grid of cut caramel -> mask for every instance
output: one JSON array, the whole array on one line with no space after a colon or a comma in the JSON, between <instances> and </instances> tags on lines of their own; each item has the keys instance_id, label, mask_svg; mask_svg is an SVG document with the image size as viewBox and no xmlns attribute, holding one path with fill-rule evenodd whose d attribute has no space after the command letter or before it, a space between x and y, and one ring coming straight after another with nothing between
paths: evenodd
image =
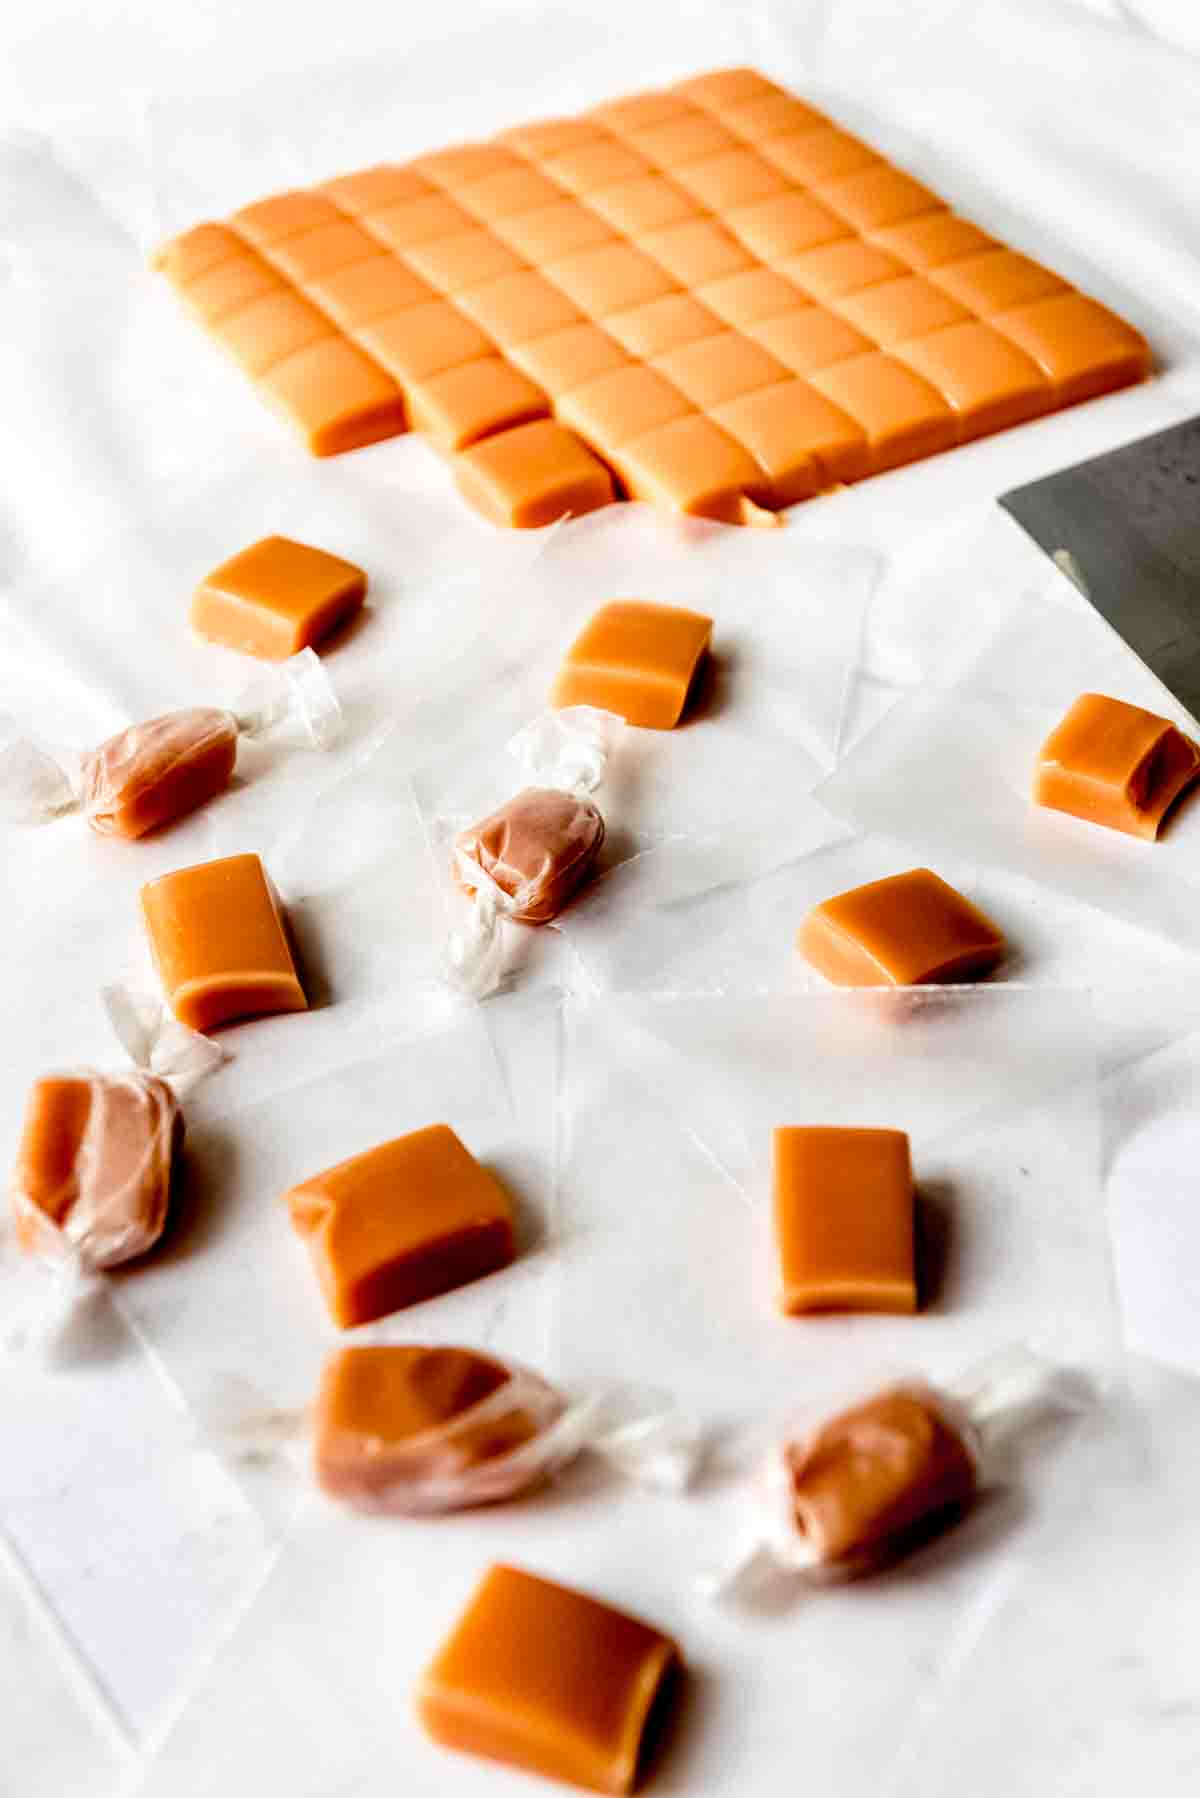
<instances>
[{"instance_id":1,"label":"grid of cut caramel","mask_svg":"<svg viewBox=\"0 0 1200 1798\"><path fill-rule=\"evenodd\" d=\"M541 456L576 436L614 477L616 492L726 517L731 493L774 509L1136 381L1150 371L1150 353L1139 333L1046 268L1001 245L826 116L751 70L733 68L606 104L583 116L556 120L268 198L171 241L156 259L194 314L318 454L334 453L415 427L450 457L536 420L555 419L562 433L537 439Z\"/></svg>"}]
</instances>

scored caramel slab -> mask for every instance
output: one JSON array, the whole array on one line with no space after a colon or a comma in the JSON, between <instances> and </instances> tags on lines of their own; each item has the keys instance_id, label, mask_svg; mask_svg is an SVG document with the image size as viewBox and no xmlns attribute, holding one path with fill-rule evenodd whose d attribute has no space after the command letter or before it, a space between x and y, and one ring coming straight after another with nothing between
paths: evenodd
<instances>
[{"instance_id":1,"label":"scored caramel slab","mask_svg":"<svg viewBox=\"0 0 1200 1798\"><path fill-rule=\"evenodd\" d=\"M166 243L155 258L187 307L318 456L338 453L414 428L450 457L464 494L498 522L525 526L627 497L732 522L761 523L791 503L1135 382L1151 372L1151 350L1137 331L1047 269L993 239L836 122L750 69L728 69L604 104L579 119L556 119L266 199Z\"/></svg>"}]
</instances>

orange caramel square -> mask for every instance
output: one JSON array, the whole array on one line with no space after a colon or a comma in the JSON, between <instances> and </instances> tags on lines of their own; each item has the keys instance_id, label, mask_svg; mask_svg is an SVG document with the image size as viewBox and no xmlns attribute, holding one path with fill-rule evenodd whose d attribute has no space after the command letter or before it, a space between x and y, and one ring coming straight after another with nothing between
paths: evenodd
<instances>
[{"instance_id":1,"label":"orange caramel square","mask_svg":"<svg viewBox=\"0 0 1200 1798\"><path fill-rule=\"evenodd\" d=\"M280 536L270 536L250 545L214 569L198 586L192 601L191 624L205 638L266 659L283 660L325 639L362 606L368 585L364 570L330 552Z\"/></svg>"},{"instance_id":2,"label":"orange caramel square","mask_svg":"<svg viewBox=\"0 0 1200 1798\"><path fill-rule=\"evenodd\" d=\"M917 1309L914 1243L914 1202L909 1140L904 1132L888 1129L780 1127L773 1132L773 1196L775 1232L780 1272L779 1308L790 1314L829 1311L870 1311L910 1313Z\"/></svg>"},{"instance_id":3,"label":"orange caramel square","mask_svg":"<svg viewBox=\"0 0 1200 1798\"><path fill-rule=\"evenodd\" d=\"M438 1123L369 1149L295 1186L285 1196L294 1229L306 1240L317 1278L334 1322L342 1328L353 1327L440 1294L508 1265L514 1257L512 1202L498 1180L475 1159L450 1127Z\"/></svg>"},{"instance_id":4,"label":"orange caramel square","mask_svg":"<svg viewBox=\"0 0 1200 1798\"><path fill-rule=\"evenodd\" d=\"M975 905L928 869L919 869L869 883L831 898L816 906L802 924L797 944L805 958L833 984L851 986L904 986L970 980L993 970L1003 958L1006 946L1002 932Z\"/></svg>"}]
</instances>

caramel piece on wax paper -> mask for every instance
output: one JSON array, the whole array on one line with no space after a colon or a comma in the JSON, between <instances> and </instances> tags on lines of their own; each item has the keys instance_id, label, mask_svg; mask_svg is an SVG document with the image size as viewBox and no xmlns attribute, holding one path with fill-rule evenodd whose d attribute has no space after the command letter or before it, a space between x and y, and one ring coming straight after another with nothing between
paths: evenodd
<instances>
[{"instance_id":1,"label":"caramel piece on wax paper","mask_svg":"<svg viewBox=\"0 0 1200 1798\"><path fill-rule=\"evenodd\" d=\"M580 515L610 502L615 495L611 473L575 434L553 420L543 418L485 439L455 456L455 479L465 498L494 522L520 528L536 528L566 515Z\"/></svg>"},{"instance_id":2,"label":"caramel piece on wax paper","mask_svg":"<svg viewBox=\"0 0 1200 1798\"><path fill-rule=\"evenodd\" d=\"M369 1149L292 1188L285 1196L295 1230L306 1238L316 1274L335 1324L351 1328L454 1288L508 1265L514 1258L513 1205L497 1179L474 1158L449 1126L438 1123Z\"/></svg>"},{"instance_id":3,"label":"caramel piece on wax paper","mask_svg":"<svg viewBox=\"0 0 1200 1798\"><path fill-rule=\"evenodd\" d=\"M101 834L138 838L200 806L228 785L236 762L238 727L233 713L215 708L189 708L130 727L102 743L81 760L84 810L91 828Z\"/></svg>"},{"instance_id":4,"label":"caramel piece on wax paper","mask_svg":"<svg viewBox=\"0 0 1200 1798\"><path fill-rule=\"evenodd\" d=\"M455 842L454 876L469 894L474 892L469 863L481 869L518 907L507 915L522 923L541 924L555 917L591 870L605 838L603 816L591 801L556 789L532 788L523 790L482 821L459 833Z\"/></svg>"},{"instance_id":5,"label":"caramel piece on wax paper","mask_svg":"<svg viewBox=\"0 0 1200 1798\"><path fill-rule=\"evenodd\" d=\"M900 986L967 980L991 971L1002 959L1006 948L1002 933L979 909L929 869L918 869L870 883L824 901L809 914L801 927L797 944L805 958L834 984L853 986L889 985Z\"/></svg>"},{"instance_id":6,"label":"caramel piece on wax paper","mask_svg":"<svg viewBox=\"0 0 1200 1798\"><path fill-rule=\"evenodd\" d=\"M338 1351L326 1363L317 1404L314 1431L314 1466L318 1483L327 1494L361 1509L386 1514L417 1514L512 1496L540 1477L536 1471L476 1482L469 1477L485 1464L499 1462L527 1444L564 1409L564 1403L547 1384L522 1370L517 1381L504 1363L466 1348L377 1344ZM514 1395L511 1404L495 1398L510 1388ZM526 1404L536 1388L537 1405Z\"/></svg>"},{"instance_id":7,"label":"caramel piece on wax paper","mask_svg":"<svg viewBox=\"0 0 1200 1798\"><path fill-rule=\"evenodd\" d=\"M444 1745L608 1795L633 1791L662 1711L672 1696L680 1666L677 1645L653 1627L588 1596L512 1567L496 1564L486 1574L462 1617L422 1678L417 1695L418 1713L429 1734Z\"/></svg>"},{"instance_id":8,"label":"caramel piece on wax paper","mask_svg":"<svg viewBox=\"0 0 1200 1798\"><path fill-rule=\"evenodd\" d=\"M560 709L581 703L617 713L633 725L667 730L678 724L711 639L712 619L683 608L640 601L615 601L598 610L570 649L555 683L551 704Z\"/></svg>"},{"instance_id":9,"label":"caramel piece on wax paper","mask_svg":"<svg viewBox=\"0 0 1200 1798\"><path fill-rule=\"evenodd\" d=\"M788 1314L821 1311L873 1311L911 1314L917 1307L914 1255L914 1203L909 1141L904 1132L888 1129L781 1127L773 1132L773 1189L775 1229L781 1277L779 1307Z\"/></svg>"},{"instance_id":10,"label":"caramel piece on wax paper","mask_svg":"<svg viewBox=\"0 0 1200 1798\"><path fill-rule=\"evenodd\" d=\"M45 1226L50 1225L77 1251L86 1268L109 1269L145 1253L158 1241L166 1222L174 1158L183 1141L183 1116L172 1089L158 1076L134 1070L117 1076L89 1072L44 1076L31 1088L10 1194L17 1238L27 1251L54 1253L54 1239Z\"/></svg>"},{"instance_id":11,"label":"caramel piece on wax paper","mask_svg":"<svg viewBox=\"0 0 1200 1798\"><path fill-rule=\"evenodd\" d=\"M258 855L242 854L194 865L168 874L141 888L141 906L150 946L169 1004L179 1020L200 1033L245 1017L307 1009L278 904Z\"/></svg>"},{"instance_id":12,"label":"caramel piece on wax paper","mask_svg":"<svg viewBox=\"0 0 1200 1798\"><path fill-rule=\"evenodd\" d=\"M892 1559L930 1533L956 1519L974 1500L977 1481L975 1463L969 1448L932 1393L913 1387L895 1387L835 1416L786 1453L795 1525L814 1548L819 1564L850 1572L863 1571Z\"/></svg>"},{"instance_id":13,"label":"caramel piece on wax paper","mask_svg":"<svg viewBox=\"0 0 1200 1798\"><path fill-rule=\"evenodd\" d=\"M1200 747L1168 720L1136 706L1093 692L1080 696L1041 747L1035 772L1034 797L1037 804L1148 840L1155 840L1170 807L1200 775Z\"/></svg>"},{"instance_id":14,"label":"caramel piece on wax paper","mask_svg":"<svg viewBox=\"0 0 1200 1798\"><path fill-rule=\"evenodd\" d=\"M326 551L280 536L268 536L239 552L210 573L196 589L191 608L191 625L201 636L263 659L283 660L325 639L361 607L367 590L367 577L359 567Z\"/></svg>"}]
</instances>

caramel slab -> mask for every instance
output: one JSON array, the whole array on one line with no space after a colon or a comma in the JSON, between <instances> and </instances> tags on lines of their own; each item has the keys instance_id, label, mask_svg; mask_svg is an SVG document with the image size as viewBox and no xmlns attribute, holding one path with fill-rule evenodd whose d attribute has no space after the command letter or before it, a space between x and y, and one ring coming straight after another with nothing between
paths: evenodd
<instances>
[{"instance_id":1,"label":"caramel slab","mask_svg":"<svg viewBox=\"0 0 1200 1798\"><path fill-rule=\"evenodd\" d=\"M786 419L789 377L806 380L860 430L857 456L846 443L836 479L860 479L1144 378L1152 364L1144 338L1049 269L1004 246L836 121L752 70L725 70L599 105L584 117L545 120L398 164L382 164L245 206L224 223L201 223L162 247L155 262L188 307L317 455L340 453L414 426L452 458L527 429L533 405L557 415L563 395L623 365L603 346L615 341L629 362L678 363L693 414L646 427L636 445L611 434L609 413L569 420L576 435L540 435L540 496L526 504L482 456L455 466L465 495L501 524L545 515L567 490L595 505L623 496L735 523L752 523L831 484L827 468L805 463ZM579 337L578 368L545 341L589 325L601 334ZM618 475L619 487L581 476L580 448ZM740 415L730 404L769 383L781 391ZM545 459L555 448L564 461L556 475ZM479 378L490 390L459 402ZM724 335L711 351L685 352Z\"/></svg>"}]
</instances>

